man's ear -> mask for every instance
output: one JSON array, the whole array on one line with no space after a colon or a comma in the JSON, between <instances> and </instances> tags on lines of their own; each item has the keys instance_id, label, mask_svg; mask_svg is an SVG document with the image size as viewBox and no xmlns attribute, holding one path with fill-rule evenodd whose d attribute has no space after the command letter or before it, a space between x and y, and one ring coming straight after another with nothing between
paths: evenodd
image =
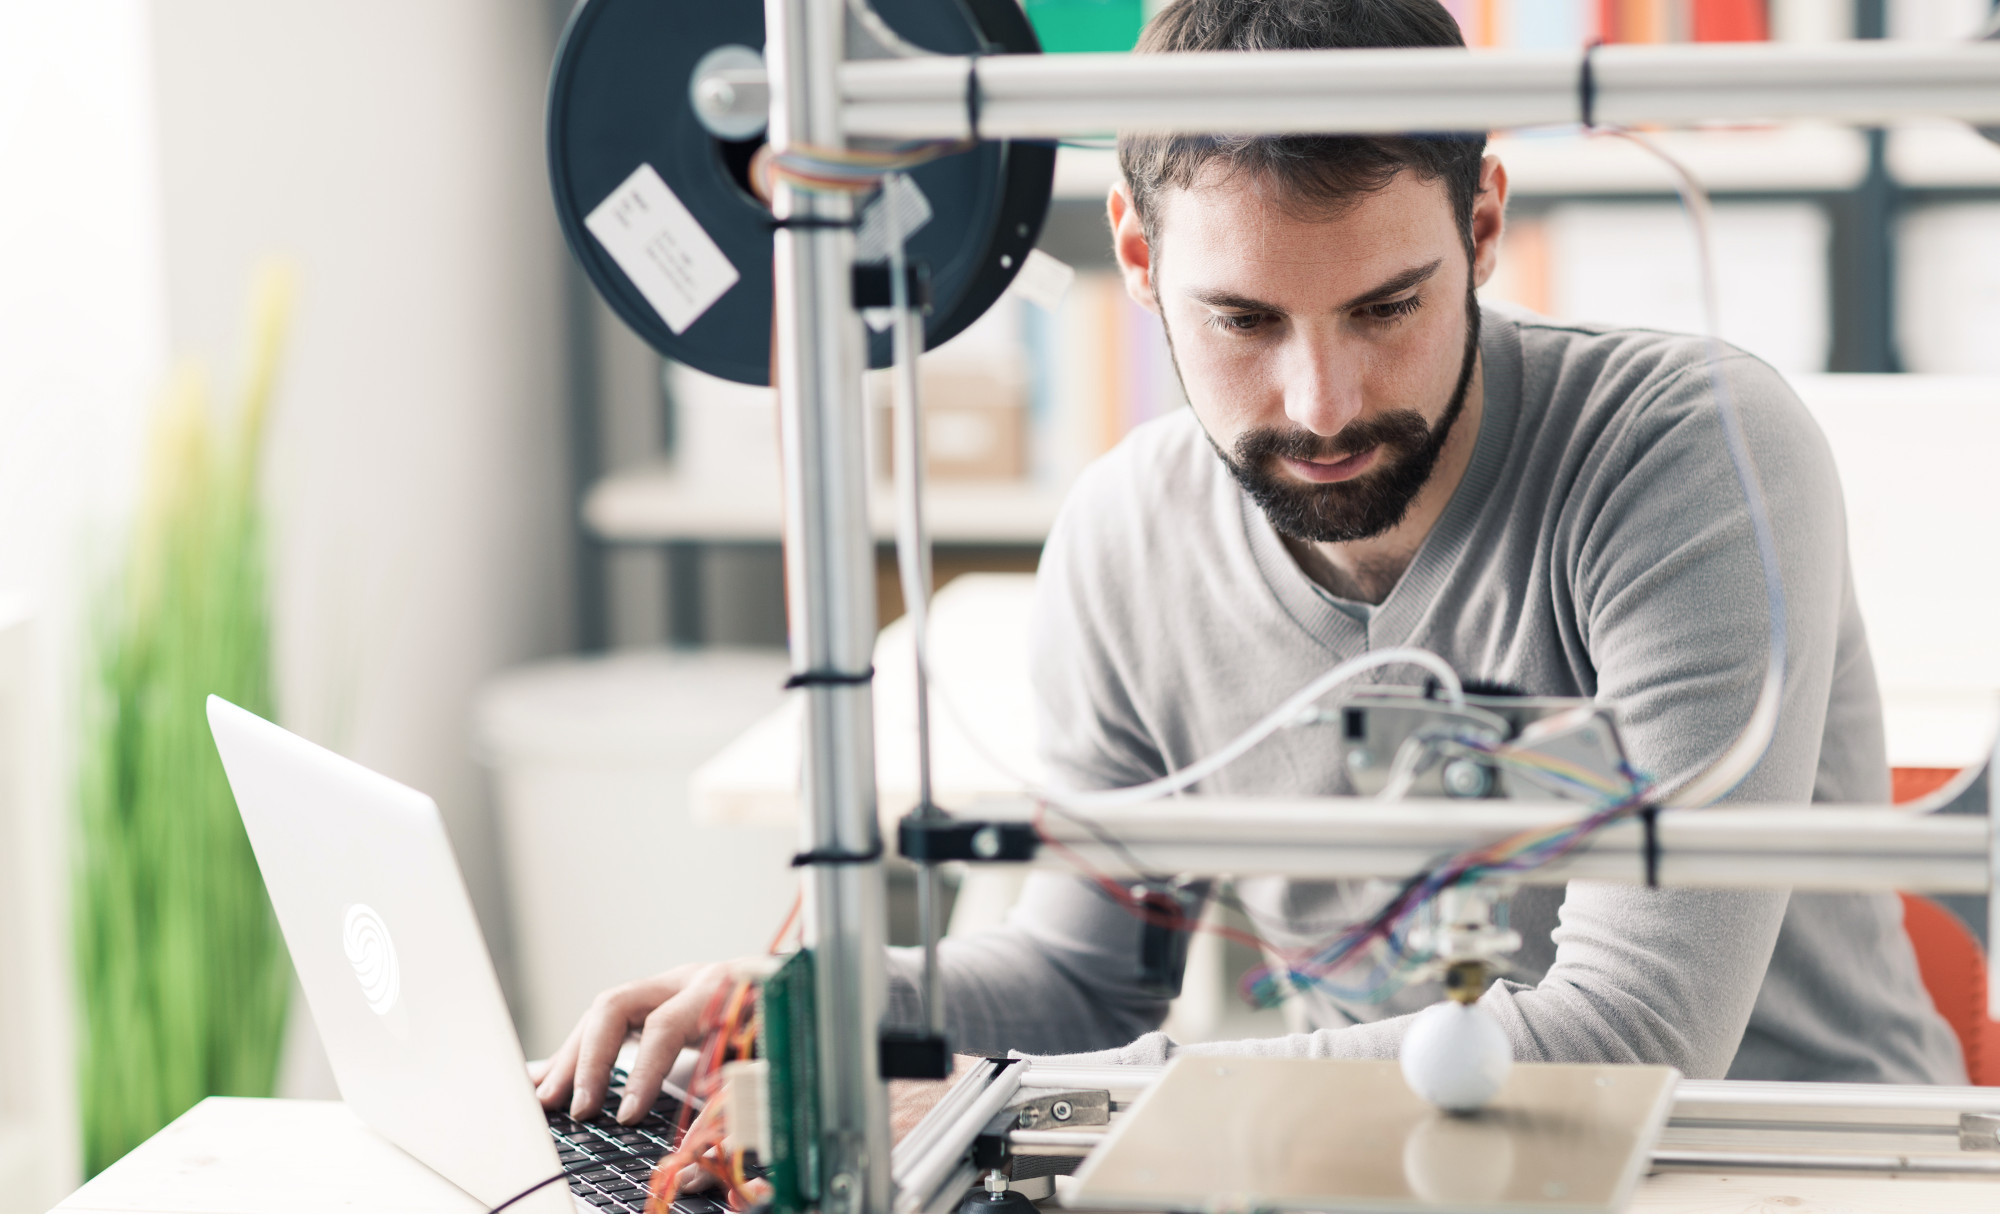
<instances>
[{"instance_id":1,"label":"man's ear","mask_svg":"<svg viewBox=\"0 0 2000 1214\"><path fill-rule=\"evenodd\" d=\"M1478 194L1475 199L1471 219L1471 232L1473 240L1472 281L1475 289L1486 284L1495 270L1503 231L1508 185L1506 170L1498 157L1488 153L1482 161Z\"/></svg>"},{"instance_id":2,"label":"man's ear","mask_svg":"<svg viewBox=\"0 0 2000 1214\"><path fill-rule=\"evenodd\" d=\"M1107 209L1115 256L1128 294L1136 302L1149 311L1158 311L1152 274L1153 254L1125 182L1119 181L1111 187L1107 200Z\"/></svg>"}]
</instances>

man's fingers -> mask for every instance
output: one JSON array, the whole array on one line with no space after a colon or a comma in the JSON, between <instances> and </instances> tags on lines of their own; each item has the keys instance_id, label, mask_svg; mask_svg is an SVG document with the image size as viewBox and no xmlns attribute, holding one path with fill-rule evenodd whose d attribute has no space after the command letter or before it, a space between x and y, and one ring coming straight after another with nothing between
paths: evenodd
<instances>
[{"instance_id":1,"label":"man's fingers","mask_svg":"<svg viewBox=\"0 0 2000 1214\"><path fill-rule=\"evenodd\" d=\"M537 1095L545 1110L553 1111L561 1107L570 1096L577 1054L584 1026L580 1022L571 1032L561 1047L550 1057L545 1073L538 1082Z\"/></svg>"},{"instance_id":2,"label":"man's fingers","mask_svg":"<svg viewBox=\"0 0 2000 1214\"><path fill-rule=\"evenodd\" d=\"M526 1068L529 1081L532 1085L539 1086L550 1070L550 1060L544 1059L529 1061Z\"/></svg>"},{"instance_id":3,"label":"man's fingers","mask_svg":"<svg viewBox=\"0 0 2000 1214\"><path fill-rule=\"evenodd\" d=\"M698 1142L719 1137L712 1128L721 1116L722 1102L719 1098L710 1100L690 1126L682 1142ZM687 1163L676 1179L677 1191L686 1193L701 1192L713 1187L719 1182L706 1168L702 1167L699 1156ZM706 1156L708 1148L700 1153Z\"/></svg>"},{"instance_id":4,"label":"man's fingers","mask_svg":"<svg viewBox=\"0 0 2000 1214\"><path fill-rule=\"evenodd\" d=\"M609 1074L620 1048L633 1029L634 1011L641 1011L636 994L628 987L604 993L596 999L580 1024L570 1115L579 1121L594 1116L600 1111L608 1085Z\"/></svg>"},{"instance_id":5,"label":"man's fingers","mask_svg":"<svg viewBox=\"0 0 2000 1214\"><path fill-rule=\"evenodd\" d=\"M716 1187L719 1183L716 1177L696 1161L689 1164L682 1170L677 1179L677 1187L681 1193L700 1193Z\"/></svg>"},{"instance_id":6,"label":"man's fingers","mask_svg":"<svg viewBox=\"0 0 2000 1214\"><path fill-rule=\"evenodd\" d=\"M661 1083L678 1057L682 1047L693 1034L702 1009L698 1000L705 999L705 987L698 985L680 993L659 1006L646 1016L637 1051L616 1116L621 1123L632 1124L645 1116L658 1098Z\"/></svg>"}]
</instances>

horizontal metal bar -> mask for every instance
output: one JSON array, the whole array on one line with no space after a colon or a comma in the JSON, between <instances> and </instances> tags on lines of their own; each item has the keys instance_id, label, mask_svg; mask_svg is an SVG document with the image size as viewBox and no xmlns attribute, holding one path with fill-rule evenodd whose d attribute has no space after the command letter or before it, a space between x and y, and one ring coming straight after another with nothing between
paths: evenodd
<instances>
[{"instance_id":1,"label":"horizontal metal bar","mask_svg":"<svg viewBox=\"0 0 2000 1214\"><path fill-rule=\"evenodd\" d=\"M1026 1155L1080 1158L1086 1156L1105 1139L1105 1133L1076 1130L1011 1130L1006 1135L1010 1150L1018 1154Z\"/></svg>"},{"instance_id":2,"label":"horizontal metal bar","mask_svg":"<svg viewBox=\"0 0 2000 1214\"><path fill-rule=\"evenodd\" d=\"M1775 1125L1803 1124L1950 1128L1955 1132L1962 1113L2000 1113L2000 1087L1709 1080L1682 1080L1677 1084L1672 1119ZM1157 1066L1076 1067L1053 1063L1031 1063L1020 1081L1023 1088L1099 1087L1118 1092L1140 1092L1156 1083L1166 1068Z\"/></svg>"},{"instance_id":3,"label":"horizontal metal bar","mask_svg":"<svg viewBox=\"0 0 2000 1214\"><path fill-rule=\"evenodd\" d=\"M1655 1169L1715 1171L1828 1171L1886 1173L1929 1175L1977 1175L2000 1176L2000 1157L1975 1155L1955 1156L1935 1156L1861 1152L1849 1153L1776 1152L1656 1149L1651 1157Z\"/></svg>"},{"instance_id":4,"label":"horizontal metal bar","mask_svg":"<svg viewBox=\"0 0 2000 1214\"><path fill-rule=\"evenodd\" d=\"M989 138L1041 138L1121 132L1227 133L1477 131L1581 122L1587 98L1597 123L1670 124L1818 119L1874 126L1926 116L2000 122L2000 45L1870 41L1853 43L1622 45L1599 47L1589 56L1591 87L1585 90L1581 52L1426 48L1159 54L996 55L973 59L945 56L848 62L839 71L844 127L851 137L960 139L974 134L968 98L976 86L978 135ZM754 73L728 73L729 110L753 111L758 95Z\"/></svg>"},{"instance_id":5,"label":"horizontal metal bar","mask_svg":"<svg viewBox=\"0 0 2000 1214\"><path fill-rule=\"evenodd\" d=\"M1073 1067L1056 1064L1033 1064L1021 1077L1020 1084L1022 1088L1062 1090L1077 1089L1102 1089L1117 1093L1130 1093L1144 1090L1155 1082L1164 1067L1145 1066Z\"/></svg>"},{"instance_id":6,"label":"horizontal metal bar","mask_svg":"<svg viewBox=\"0 0 2000 1214\"><path fill-rule=\"evenodd\" d=\"M2000 1113L2000 1088L1982 1087L1824 1083L1681 1080L1676 1088L1673 1120L1787 1125L1948 1128L1955 1133L1962 1113Z\"/></svg>"},{"instance_id":7,"label":"horizontal metal bar","mask_svg":"<svg viewBox=\"0 0 2000 1214\"><path fill-rule=\"evenodd\" d=\"M1065 868L1072 852L1108 872L1131 873L1134 858L1147 872L1344 878L1406 876L1445 855L1501 842L1523 832L1549 829L1581 816L1576 806L1517 802L1389 801L1355 798L1284 799L1185 797L1142 807L1091 813L1088 826L1073 816L1045 816L1040 829L1063 848L1044 848L1036 864ZM1663 885L1987 893L1991 840L1986 816L1915 814L1889 807L1746 807L1661 811L1657 818L1657 879ZM1646 836L1641 822L1629 819L1603 828L1563 859L1511 876L1525 883L1558 884L1575 878L1633 883L1646 880ZM1004 816L989 803L980 807L989 816Z\"/></svg>"},{"instance_id":8,"label":"horizontal metal bar","mask_svg":"<svg viewBox=\"0 0 2000 1214\"><path fill-rule=\"evenodd\" d=\"M1653 1167L1676 1170L1737 1171L1797 1170L1812 1171L1851 1171L1938 1175L2000 1175L2000 1156L1833 1151L1825 1152L1783 1152L1718 1149L1657 1148L1652 1154ZM1104 1141L1105 1134L1080 1131L1011 1131L1007 1136L1009 1149L1017 1155L1071 1158L1085 1158Z\"/></svg>"}]
</instances>

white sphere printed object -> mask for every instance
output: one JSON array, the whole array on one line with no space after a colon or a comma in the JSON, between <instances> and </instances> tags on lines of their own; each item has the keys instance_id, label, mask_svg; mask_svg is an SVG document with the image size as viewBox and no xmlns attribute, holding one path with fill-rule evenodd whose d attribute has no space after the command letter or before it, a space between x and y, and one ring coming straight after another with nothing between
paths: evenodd
<instances>
[{"instance_id":1,"label":"white sphere printed object","mask_svg":"<svg viewBox=\"0 0 2000 1214\"><path fill-rule=\"evenodd\" d=\"M1470 1112L1487 1105L1503 1086L1513 1062L1510 1043L1494 1018L1477 1005L1446 1000L1419 1013L1402 1043L1399 1062L1406 1082L1416 1094L1437 1107L1454 1112Z\"/></svg>"}]
</instances>

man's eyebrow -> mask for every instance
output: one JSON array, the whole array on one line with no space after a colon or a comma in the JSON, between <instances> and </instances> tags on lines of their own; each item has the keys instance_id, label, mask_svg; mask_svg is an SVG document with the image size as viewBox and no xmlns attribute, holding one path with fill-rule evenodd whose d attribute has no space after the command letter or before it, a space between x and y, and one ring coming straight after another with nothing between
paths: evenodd
<instances>
[{"instance_id":1,"label":"man's eyebrow","mask_svg":"<svg viewBox=\"0 0 2000 1214\"><path fill-rule=\"evenodd\" d=\"M1341 305L1337 311L1348 311L1380 302L1425 282L1442 267L1444 259L1440 258L1429 263L1408 268ZM1191 299L1206 306L1248 312L1283 315L1286 309L1254 298L1222 290L1208 291L1196 290L1188 293Z\"/></svg>"},{"instance_id":2,"label":"man's eyebrow","mask_svg":"<svg viewBox=\"0 0 2000 1214\"><path fill-rule=\"evenodd\" d=\"M1257 312L1282 315L1285 311L1276 305L1226 291L1211 291L1195 290L1188 294L1197 302L1209 307L1229 309L1245 312Z\"/></svg>"},{"instance_id":3,"label":"man's eyebrow","mask_svg":"<svg viewBox=\"0 0 2000 1214\"><path fill-rule=\"evenodd\" d=\"M1380 302L1414 287L1426 281L1442 267L1444 259L1438 258L1427 264L1406 269L1373 288L1346 302L1339 310L1348 311Z\"/></svg>"}]
</instances>

